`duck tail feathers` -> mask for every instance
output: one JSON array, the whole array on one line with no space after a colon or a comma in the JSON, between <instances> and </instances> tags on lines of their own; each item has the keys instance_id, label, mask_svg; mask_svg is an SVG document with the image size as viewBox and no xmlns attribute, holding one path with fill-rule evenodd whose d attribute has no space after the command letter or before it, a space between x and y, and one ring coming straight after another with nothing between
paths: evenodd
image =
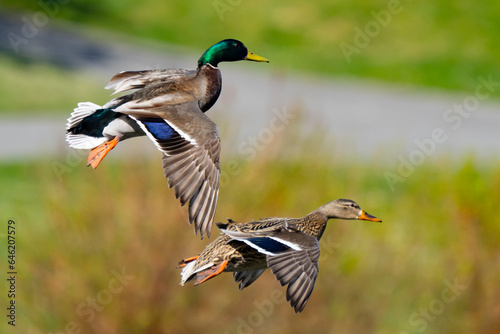
<instances>
[{"instance_id":1,"label":"duck tail feathers","mask_svg":"<svg viewBox=\"0 0 500 334\"><path fill-rule=\"evenodd\" d=\"M192 261L185 264L186 265L182 268L181 275L181 281L180 285L182 286L187 282L193 279L194 277L194 268L196 261Z\"/></svg>"},{"instance_id":2,"label":"duck tail feathers","mask_svg":"<svg viewBox=\"0 0 500 334\"><path fill-rule=\"evenodd\" d=\"M214 266L214 262L210 262L200 267L197 267L197 260L186 262L182 269L181 274L181 281L180 285L183 286L185 283L195 279L198 277L198 274ZM195 281L195 285L200 284Z\"/></svg>"},{"instance_id":3,"label":"duck tail feathers","mask_svg":"<svg viewBox=\"0 0 500 334\"><path fill-rule=\"evenodd\" d=\"M68 119L68 123L66 123L66 131L74 127L80 123L84 118L94 113L99 109L101 109L101 106L91 102L79 102L77 108L73 109L73 111L69 117Z\"/></svg>"},{"instance_id":4,"label":"duck tail feathers","mask_svg":"<svg viewBox=\"0 0 500 334\"><path fill-rule=\"evenodd\" d=\"M106 138L105 137L99 138L89 136L84 134L80 134L66 133L66 142L68 143L69 147L77 149L92 149L106 142Z\"/></svg>"},{"instance_id":5,"label":"duck tail feathers","mask_svg":"<svg viewBox=\"0 0 500 334\"><path fill-rule=\"evenodd\" d=\"M97 138L82 134L74 133L69 130L79 125L82 121L85 118L101 108L102 107L91 102L80 102L71 114L67 121L66 128L67 133L66 136L66 140L70 147L78 149L91 149L103 143L103 138Z\"/></svg>"}]
</instances>

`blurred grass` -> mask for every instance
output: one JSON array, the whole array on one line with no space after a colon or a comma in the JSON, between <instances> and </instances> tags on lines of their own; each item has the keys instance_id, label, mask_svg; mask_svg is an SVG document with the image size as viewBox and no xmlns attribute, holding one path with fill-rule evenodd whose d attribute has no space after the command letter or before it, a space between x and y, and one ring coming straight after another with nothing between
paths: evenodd
<instances>
[{"instance_id":1,"label":"blurred grass","mask_svg":"<svg viewBox=\"0 0 500 334\"><path fill-rule=\"evenodd\" d=\"M460 1L442 0L435 2L401 1L397 7L399 12L390 16L366 45L355 44L356 28L366 31L367 24L375 22L379 12L387 9L389 2L383 0L337 1L333 3L316 0L311 2L278 0L272 2L261 0L249 1L165 1L147 0L140 2L105 0L75 0L55 8L52 1L47 10L37 2L26 0L7 0L2 2L5 9L53 12L54 17L114 31L166 42L189 46L201 52L218 40L230 37L240 39L246 43L250 49L270 59L279 68L333 75L353 76L420 86L427 86L466 91L471 91L475 88L478 76L492 75L496 79L500 74L497 61L500 57L500 50L497 46L500 42L500 3L492 0L480 2L471 0ZM359 48L359 52L352 55L351 62L347 62L339 46L343 42Z\"/></svg>"},{"instance_id":2,"label":"blurred grass","mask_svg":"<svg viewBox=\"0 0 500 334\"><path fill-rule=\"evenodd\" d=\"M97 101L106 101L110 99L110 91L103 90L105 83L97 85L93 79L87 76L82 72L75 72L56 68L56 67L44 64L28 63L14 60L5 56L0 55L0 63L2 67L0 74L0 114L44 114L58 112L64 112L68 114L76 105L76 101L86 101L91 97Z\"/></svg>"},{"instance_id":3,"label":"blurred grass","mask_svg":"<svg viewBox=\"0 0 500 334\"><path fill-rule=\"evenodd\" d=\"M244 332L265 333L301 333L304 329L318 333L420 333L422 324L411 322L412 315L439 299L447 281L469 286L432 321L426 321L426 333L497 333L500 328L499 290L500 270L499 249L500 225L495 204L499 202L500 168L499 164L477 165L471 161L457 163L440 159L420 167L391 193L383 175L386 169L375 164L346 163L312 159L312 153L298 158L272 157L263 151L255 161L240 163L240 173L232 176L221 190L216 218L219 222L229 217L242 222L269 216L299 217L336 198L352 198L367 211L383 219L383 224L355 221L331 221L321 242L320 272L315 289L303 314L295 315L284 299L283 290L269 271L249 288L239 292L230 275L226 273L197 287L179 287L179 270L174 268L180 259L198 254L210 240L199 241L187 224L186 208L180 208L162 175L159 161L129 162L122 164L107 160L95 171L80 165L59 177L52 168L52 161L0 166L1 197L0 208L4 220L15 219L18 230L19 309L18 324L25 333L60 333L71 322L85 333L182 333L193 332L216 333ZM112 299L87 324L88 314L77 313L77 306L101 295L113 278L112 270L134 276L120 293L112 294ZM259 307L274 294L281 295L270 311L262 311Z\"/></svg>"}]
</instances>

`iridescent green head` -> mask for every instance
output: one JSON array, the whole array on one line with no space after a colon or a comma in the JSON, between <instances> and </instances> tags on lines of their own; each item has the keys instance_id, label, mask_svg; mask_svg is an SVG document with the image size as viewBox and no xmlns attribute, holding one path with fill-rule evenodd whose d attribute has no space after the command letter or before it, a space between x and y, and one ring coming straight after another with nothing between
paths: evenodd
<instances>
[{"instance_id":1,"label":"iridescent green head","mask_svg":"<svg viewBox=\"0 0 500 334\"><path fill-rule=\"evenodd\" d=\"M227 62L234 61L247 60L261 62L270 62L265 58L261 57L250 52L248 50L243 43L237 40L231 39L227 39L219 42L211 47L202 55L198 61L198 68L208 63L217 68L218 62Z\"/></svg>"}]
</instances>

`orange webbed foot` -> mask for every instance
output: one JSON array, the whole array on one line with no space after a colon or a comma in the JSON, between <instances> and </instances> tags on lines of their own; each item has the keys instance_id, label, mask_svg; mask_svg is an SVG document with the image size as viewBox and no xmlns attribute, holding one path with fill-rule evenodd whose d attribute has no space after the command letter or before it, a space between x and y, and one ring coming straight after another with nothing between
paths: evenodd
<instances>
[{"instance_id":1,"label":"orange webbed foot","mask_svg":"<svg viewBox=\"0 0 500 334\"><path fill-rule=\"evenodd\" d=\"M205 270L201 272L197 273L196 278L193 285L197 285L202 283L218 275L223 272L223 271L226 267L228 263L228 261L226 260L219 265Z\"/></svg>"},{"instance_id":2,"label":"orange webbed foot","mask_svg":"<svg viewBox=\"0 0 500 334\"><path fill-rule=\"evenodd\" d=\"M88 157L87 166L91 165L93 169L97 168L97 167L104 157L117 145L119 141L118 137L115 137L115 138L100 145L91 150Z\"/></svg>"},{"instance_id":3,"label":"orange webbed foot","mask_svg":"<svg viewBox=\"0 0 500 334\"><path fill-rule=\"evenodd\" d=\"M196 256L192 257L185 259L182 260L178 263L177 268L183 268L189 263L198 259L199 256Z\"/></svg>"}]
</instances>

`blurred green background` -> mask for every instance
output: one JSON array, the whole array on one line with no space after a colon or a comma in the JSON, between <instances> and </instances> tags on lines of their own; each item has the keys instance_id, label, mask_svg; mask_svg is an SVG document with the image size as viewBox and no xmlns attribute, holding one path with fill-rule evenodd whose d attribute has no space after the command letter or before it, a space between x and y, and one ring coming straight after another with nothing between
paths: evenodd
<instances>
[{"instance_id":1,"label":"blurred green background","mask_svg":"<svg viewBox=\"0 0 500 334\"><path fill-rule=\"evenodd\" d=\"M18 251L18 316L15 330L2 321L2 328L25 333L496 333L500 332L500 221L496 209L500 199L500 166L496 157L480 162L472 157L455 160L439 156L418 167L413 175L391 191L384 176L387 166L376 160L317 158L329 146L315 137L293 137L290 131L282 133L252 161L234 158L241 168L221 190L216 218L219 222L227 217L242 222L269 216L301 217L334 198L350 198L385 222L331 221L321 242L320 272L311 298L304 312L296 316L284 299L283 290L270 272L240 293L230 274L224 274L197 287L179 285L178 260L198 254L210 240L199 241L186 222L186 208L180 208L164 178L157 158L143 161L106 161L96 170L86 169L83 162L62 175L55 173L53 162L62 157L0 162L1 221L16 220ZM324 77L353 77L446 91L473 92L479 76L499 77L500 3L493 1L400 1L398 13L390 15L390 24L347 62L340 46L342 42L354 44L357 26L362 30L393 2L367 1L242 1L100 1L38 2L23 0L6 0L0 6L5 13L28 14L42 10L54 14L51 20L77 23L83 28L97 29L204 50L211 43L230 36L244 41L281 71L310 73ZM20 59L7 52L0 56L0 115L35 115L55 114L66 117L79 100L106 101L110 94L102 89L105 84L83 73L45 63ZM292 144L301 156L286 154ZM2 257L7 260L6 247L2 246ZM270 297L281 292L277 303ZM117 280L117 272L129 279ZM4 246L6 227L1 233Z\"/></svg>"}]
</instances>

